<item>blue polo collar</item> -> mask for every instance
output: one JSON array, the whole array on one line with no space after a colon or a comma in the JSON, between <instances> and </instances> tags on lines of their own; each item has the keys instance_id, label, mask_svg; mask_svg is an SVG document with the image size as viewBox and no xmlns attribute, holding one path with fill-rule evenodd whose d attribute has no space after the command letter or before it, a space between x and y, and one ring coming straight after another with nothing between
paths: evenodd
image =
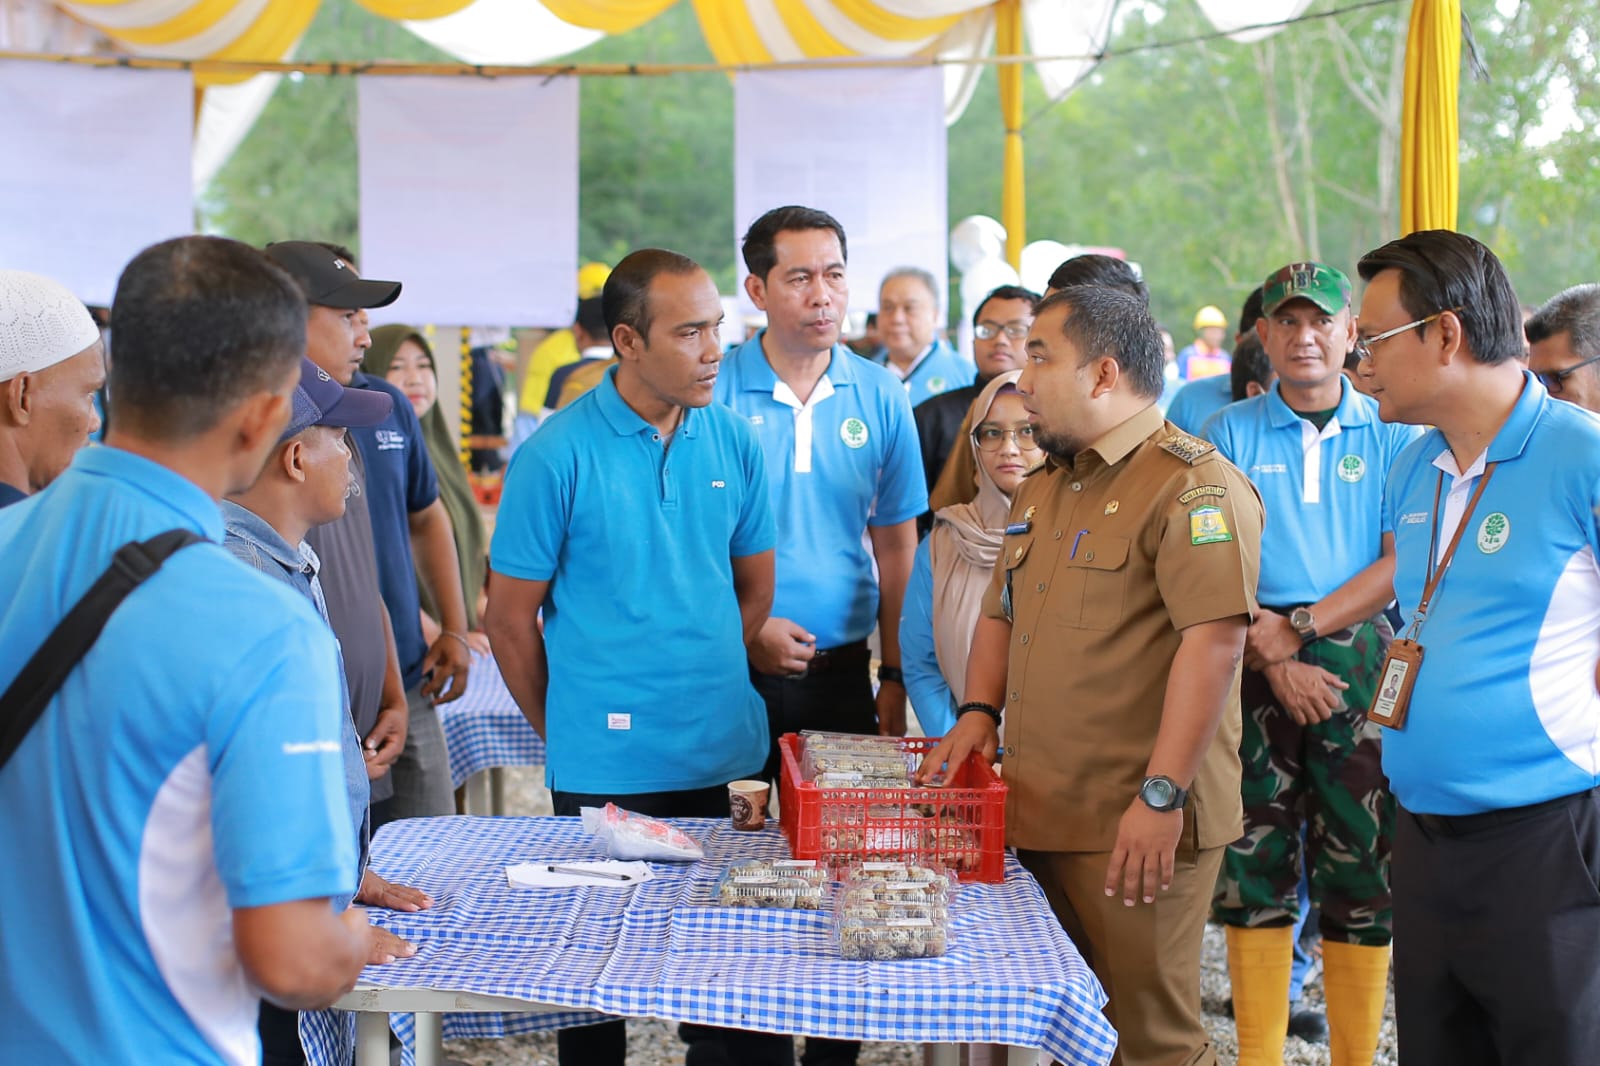
<instances>
[{"instance_id":1,"label":"blue polo collar","mask_svg":"<svg viewBox=\"0 0 1600 1066\"><path fill-rule=\"evenodd\" d=\"M734 354L733 359L739 364L740 378L740 391L772 393L780 380L767 359L762 343L766 330L762 329L757 335L744 343ZM857 382L854 361L862 358L837 342L833 347L828 368L825 373L836 389L843 386L852 386Z\"/></svg>"},{"instance_id":2,"label":"blue polo collar","mask_svg":"<svg viewBox=\"0 0 1600 1066\"><path fill-rule=\"evenodd\" d=\"M107 478L133 486L146 494L155 502L183 519L183 525L204 535L208 539L220 544L225 534L224 522L216 501L197 485L174 471L151 460L116 447L101 445L82 449L73 460L73 468L88 475Z\"/></svg>"},{"instance_id":3,"label":"blue polo collar","mask_svg":"<svg viewBox=\"0 0 1600 1066\"><path fill-rule=\"evenodd\" d=\"M1333 417L1337 419L1341 429L1371 424L1372 416L1367 398L1354 389L1348 378L1341 375L1341 398ZM1275 380L1270 387L1266 400L1271 426L1275 429L1281 429L1298 424L1302 420L1300 415L1288 406L1281 396L1279 381Z\"/></svg>"},{"instance_id":4,"label":"blue polo collar","mask_svg":"<svg viewBox=\"0 0 1600 1066\"><path fill-rule=\"evenodd\" d=\"M604 418L618 436L630 436L646 433L653 436L660 432L630 407L617 390L615 383L617 367L613 366L608 369L594 391L599 409ZM674 436L693 437L697 435L699 420L704 414L696 408L686 408Z\"/></svg>"}]
</instances>

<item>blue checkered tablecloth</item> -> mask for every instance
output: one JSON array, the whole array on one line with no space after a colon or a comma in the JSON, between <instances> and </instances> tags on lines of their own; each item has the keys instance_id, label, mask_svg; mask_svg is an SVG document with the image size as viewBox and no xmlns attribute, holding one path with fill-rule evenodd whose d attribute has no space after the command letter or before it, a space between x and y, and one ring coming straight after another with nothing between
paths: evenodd
<instances>
[{"instance_id":1,"label":"blue checkered tablecloth","mask_svg":"<svg viewBox=\"0 0 1600 1066\"><path fill-rule=\"evenodd\" d=\"M598 1021L590 1011L755 1030L862 1040L931 1043L994 1043L1043 1048L1063 1063L1102 1066L1112 1058L1116 1035L1101 1011L1106 999L1098 981L1051 914L1040 887L1010 856L1002 885L962 885L955 901L949 950L943 958L883 962L843 961L832 945L828 912L719 908L712 903L720 872L735 858L787 856L787 844L775 828L759 833L736 833L725 820L681 820L676 823L704 844L706 859L692 864L652 864L659 877L633 889L512 890L503 869L514 862L598 859L603 852L575 818L447 818L405 820L385 826L372 842L372 866L389 880L425 889L438 903L423 913L370 910L371 920L418 945L416 957L365 971L362 983L395 988L429 988L510 997L575 1009L569 1014L446 1014L445 1038L501 1036ZM346 1015L332 1011L302 1017L311 1066L344 1066L353 1028ZM408 1064L412 1015L393 1015L391 1024L407 1045Z\"/></svg>"},{"instance_id":2,"label":"blue checkered tablecloth","mask_svg":"<svg viewBox=\"0 0 1600 1066\"><path fill-rule=\"evenodd\" d=\"M460 699L436 706L446 740L453 788L458 788L479 771L495 767L544 765L545 744L524 717L507 688L493 657L472 652L467 688Z\"/></svg>"}]
</instances>

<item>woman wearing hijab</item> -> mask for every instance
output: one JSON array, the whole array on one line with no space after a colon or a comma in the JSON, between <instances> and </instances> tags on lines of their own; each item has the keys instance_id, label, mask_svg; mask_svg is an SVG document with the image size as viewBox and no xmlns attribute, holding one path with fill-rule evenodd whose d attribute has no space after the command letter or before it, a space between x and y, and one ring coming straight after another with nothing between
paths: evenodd
<instances>
[{"instance_id":1,"label":"woman wearing hijab","mask_svg":"<svg viewBox=\"0 0 1600 1066\"><path fill-rule=\"evenodd\" d=\"M1015 385L1021 371L1012 371L994 377L973 402L967 420L973 428L967 439L974 472L975 499L942 507L935 513L934 528L917 550L903 608L900 635L905 686L918 720L927 736L942 736L952 728L963 687L971 640L1004 535L1012 497L1022 479L1043 457Z\"/></svg>"},{"instance_id":2,"label":"woman wearing hijab","mask_svg":"<svg viewBox=\"0 0 1600 1066\"><path fill-rule=\"evenodd\" d=\"M453 526L469 625L468 643L474 651L489 655L488 641L479 628L480 604L484 594L487 569L487 532L462 464L456 438L437 402L437 378L431 349L420 332L406 325L390 325L371 330L372 343L363 360L365 372L383 377L405 393L419 419L439 484L440 497ZM424 616L423 629L430 640L438 635L438 612L428 593L427 583L418 581Z\"/></svg>"}]
</instances>

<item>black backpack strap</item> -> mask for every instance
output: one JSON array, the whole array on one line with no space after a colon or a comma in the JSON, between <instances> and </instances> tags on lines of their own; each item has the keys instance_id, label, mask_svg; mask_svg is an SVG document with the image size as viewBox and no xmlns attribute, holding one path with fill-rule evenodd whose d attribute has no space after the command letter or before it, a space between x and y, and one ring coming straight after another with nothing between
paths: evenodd
<instances>
[{"instance_id":1,"label":"black backpack strap","mask_svg":"<svg viewBox=\"0 0 1600 1066\"><path fill-rule=\"evenodd\" d=\"M117 550L108 568L57 625L0 697L0 768L8 762L72 670L95 643L116 608L139 585L155 573L171 555L189 545L202 542L206 539L187 529L173 529L142 542L130 542Z\"/></svg>"}]
</instances>

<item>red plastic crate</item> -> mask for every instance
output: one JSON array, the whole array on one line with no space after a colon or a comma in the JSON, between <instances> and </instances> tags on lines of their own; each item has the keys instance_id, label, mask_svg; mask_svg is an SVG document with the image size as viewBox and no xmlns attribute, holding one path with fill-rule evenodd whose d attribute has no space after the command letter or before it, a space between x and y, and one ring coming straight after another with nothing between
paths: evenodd
<instances>
[{"instance_id":1,"label":"red plastic crate","mask_svg":"<svg viewBox=\"0 0 1600 1066\"><path fill-rule=\"evenodd\" d=\"M802 779L803 737L787 733L779 739L783 760L779 781L780 824L795 858L821 860L836 868L853 861L896 859L937 862L957 871L961 880L997 883L1004 881L1004 812L1007 787L976 751L956 770L948 787L882 788L821 788ZM903 738L902 750L923 754L937 745L939 738Z\"/></svg>"}]
</instances>

